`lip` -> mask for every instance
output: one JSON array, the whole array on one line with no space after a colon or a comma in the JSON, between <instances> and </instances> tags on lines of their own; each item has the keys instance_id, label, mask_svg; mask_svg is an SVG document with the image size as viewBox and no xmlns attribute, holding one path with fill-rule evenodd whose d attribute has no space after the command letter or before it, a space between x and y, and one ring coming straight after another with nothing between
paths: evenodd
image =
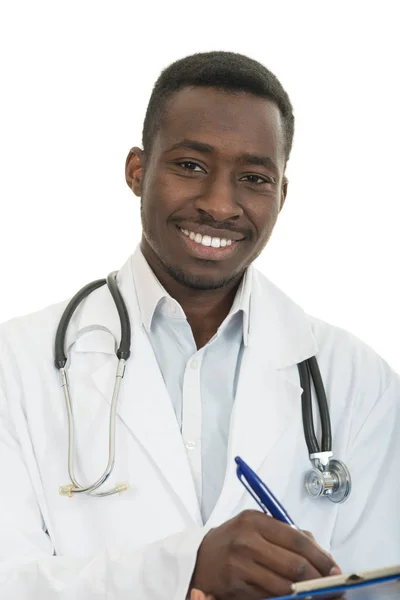
<instances>
[{"instance_id":1,"label":"lip","mask_svg":"<svg viewBox=\"0 0 400 600\"><path fill-rule=\"evenodd\" d=\"M178 235L184 244L189 254L196 258L207 260L212 260L217 261L229 258L236 252L241 243L244 239L232 241L232 245L218 248L210 246L205 246L192 240L182 232L180 227L176 228ZM211 234L205 233L201 235L209 235ZM196 229L197 234L201 232ZM221 237L219 236L215 236L215 232L213 237Z\"/></svg>"},{"instance_id":2,"label":"lip","mask_svg":"<svg viewBox=\"0 0 400 600\"><path fill-rule=\"evenodd\" d=\"M217 229L203 225L196 226L190 225L186 225L181 223L177 225L178 229L182 229L192 231L197 234L206 235L210 236L211 238L215 237L229 239L233 241L240 241L244 240L246 236L238 232L234 232L227 230Z\"/></svg>"}]
</instances>

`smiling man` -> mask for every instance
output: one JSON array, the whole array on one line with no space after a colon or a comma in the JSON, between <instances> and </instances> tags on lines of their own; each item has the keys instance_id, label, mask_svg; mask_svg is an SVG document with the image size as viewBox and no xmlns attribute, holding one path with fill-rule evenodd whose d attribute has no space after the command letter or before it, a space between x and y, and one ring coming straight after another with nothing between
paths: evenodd
<instances>
[{"instance_id":1,"label":"smiling man","mask_svg":"<svg viewBox=\"0 0 400 600\"><path fill-rule=\"evenodd\" d=\"M191 329L199 349L212 338L228 313L245 270L263 249L269 238L285 200L287 188L285 169L293 134L293 117L289 100L283 89L278 89L276 101L244 91L232 72L231 89L216 89L208 85L193 85L190 79L167 100L159 92L163 79L159 81L149 105L143 132L144 152L138 148L132 149L127 161L127 180L135 194L142 197L142 214L143 234L141 248L144 257L161 284L181 306L188 320L188 336ZM198 56L193 67L193 80L212 83L212 64ZM164 107L156 123L153 111L157 99ZM187 63L183 62L174 67L171 74L177 76ZM270 74L271 82L277 87L277 81ZM278 99L282 109L275 103Z\"/></svg>"},{"instance_id":2,"label":"smiling man","mask_svg":"<svg viewBox=\"0 0 400 600\"><path fill-rule=\"evenodd\" d=\"M105 484L88 495L78 489L98 480L108 457L108 423L121 330L118 315L107 286L95 290L72 315L65 342L74 434L75 477L68 465L68 415L54 365L54 337L66 302L5 324L0 329L0 464L2 475L0 502L0 597L98 599L180 600L209 597L221 600L254 600L291 593L291 583L341 572L400 563L400 480L397 473L400 454L400 385L398 377L374 351L347 333L307 315L251 265L269 240L289 189L285 171L293 140L294 120L290 99L275 76L261 64L240 54L213 52L184 57L164 70L155 85L145 117L142 148L133 147L126 160L126 183L141 198L142 238L140 246L119 272L117 283L126 304L132 333L129 359L116 378L123 376L117 409L115 465ZM312 465L321 479L329 448L310 463L303 432L302 399L298 365L315 356L320 369L330 411L333 457L348 465L352 483L350 495L315 498L307 492L303 477ZM234 458L239 454L273 490L298 526L309 534L262 513L236 477ZM71 498L57 492L72 474L75 483L63 488ZM106 493L126 489L125 480L131 488L120 495Z\"/></svg>"}]
</instances>

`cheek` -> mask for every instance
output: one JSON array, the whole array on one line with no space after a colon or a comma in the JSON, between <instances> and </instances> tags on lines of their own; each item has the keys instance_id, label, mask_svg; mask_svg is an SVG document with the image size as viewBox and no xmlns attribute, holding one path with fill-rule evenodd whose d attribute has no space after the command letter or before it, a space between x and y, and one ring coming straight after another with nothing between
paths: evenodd
<instances>
[{"instance_id":1,"label":"cheek","mask_svg":"<svg viewBox=\"0 0 400 600\"><path fill-rule=\"evenodd\" d=\"M254 204L247 212L248 217L252 222L256 228L260 238L263 238L269 235L274 227L279 214L279 202L275 199L262 198L259 202Z\"/></svg>"},{"instance_id":2,"label":"cheek","mask_svg":"<svg viewBox=\"0 0 400 600\"><path fill-rule=\"evenodd\" d=\"M161 215L168 216L178 209L182 204L178 187L171 177L159 173L159 174L149 177L145 184L143 194L144 202L147 211L152 211L151 217L156 217Z\"/></svg>"}]
</instances>

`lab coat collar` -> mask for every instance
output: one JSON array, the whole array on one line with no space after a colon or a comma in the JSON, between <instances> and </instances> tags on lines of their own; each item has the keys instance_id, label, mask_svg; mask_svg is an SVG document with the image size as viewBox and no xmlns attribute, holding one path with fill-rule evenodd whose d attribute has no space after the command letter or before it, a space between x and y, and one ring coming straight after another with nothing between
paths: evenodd
<instances>
[{"instance_id":1,"label":"lab coat collar","mask_svg":"<svg viewBox=\"0 0 400 600\"><path fill-rule=\"evenodd\" d=\"M179 305L168 293L157 278L144 257L139 246L131 258L133 275L141 318L146 331L150 331L153 318L155 312L160 303L165 299L177 305L181 309Z\"/></svg>"},{"instance_id":2,"label":"lab coat collar","mask_svg":"<svg viewBox=\"0 0 400 600\"><path fill-rule=\"evenodd\" d=\"M281 369L298 363L316 354L318 350L316 340L313 334L309 320L302 309L279 289L256 270L254 270L252 299L251 304L251 315L249 333L249 346L262 348L263 358L267 363L277 369Z\"/></svg>"},{"instance_id":3,"label":"lab coat collar","mask_svg":"<svg viewBox=\"0 0 400 600\"><path fill-rule=\"evenodd\" d=\"M317 346L309 320L302 309L252 266L248 271L235 299L236 308L241 307L247 314L248 345L262 348L264 360L278 369L284 368L302 361L317 353ZM120 323L114 303L107 288L103 286L91 294L76 311L75 324L70 330L73 334L73 340L71 334L67 339L68 345L75 344L75 351L114 353L120 338ZM131 256L118 273L118 285L126 303L131 323L133 340L134 328L142 326L142 319L132 271L132 258Z\"/></svg>"}]
</instances>

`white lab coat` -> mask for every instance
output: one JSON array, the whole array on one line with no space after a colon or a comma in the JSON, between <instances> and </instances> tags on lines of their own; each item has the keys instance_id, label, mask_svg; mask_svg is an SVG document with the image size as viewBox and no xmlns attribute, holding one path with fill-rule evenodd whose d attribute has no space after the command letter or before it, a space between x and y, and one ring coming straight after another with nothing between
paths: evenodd
<instances>
[{"instance_id":1,"label":"white lab coat","mask_svg":"<svg viewBox=\"0 0 400 600\"><path fill-rule=\"evenodd\" d=\"M121 387L117 424L116 463L110 483L129 481L132 489L123 495L100 498L81 495L69 499L58 494L59 485L69 483L67 467L67 415L59 377L53 363L53 344L56 327L66 304L53 306L33 315L7 322L0 329L0 598L24 600L28 598L82 600L106 599L153 600L184 600L200 543L206 532L245 509L257 507L235 476L234 457L239 454L268 484L300 527L309 530L346 571L400 563L400 386L398 378L373 351L347 333L308 316L254 269L249 342L244 354L232 418L228 450L228 467L222 493L207 524L203 527L187 456L167 390L140 320L129 260L119 274L119 285L127 303L132 327L132 351ZM115 347L120 335L117 313L106 287L96 290L78 309L68 330L69 376L76 429L76 468L78 480L91 483L101 474L107 461L108 417L116 366ZM301 391L296 364L316 353L330 405L334 456L346 462L352 474L353 490L350 499L341 506L305 495L303 477L310 464L302 430Z\"/></svg>"}]
</instances>

